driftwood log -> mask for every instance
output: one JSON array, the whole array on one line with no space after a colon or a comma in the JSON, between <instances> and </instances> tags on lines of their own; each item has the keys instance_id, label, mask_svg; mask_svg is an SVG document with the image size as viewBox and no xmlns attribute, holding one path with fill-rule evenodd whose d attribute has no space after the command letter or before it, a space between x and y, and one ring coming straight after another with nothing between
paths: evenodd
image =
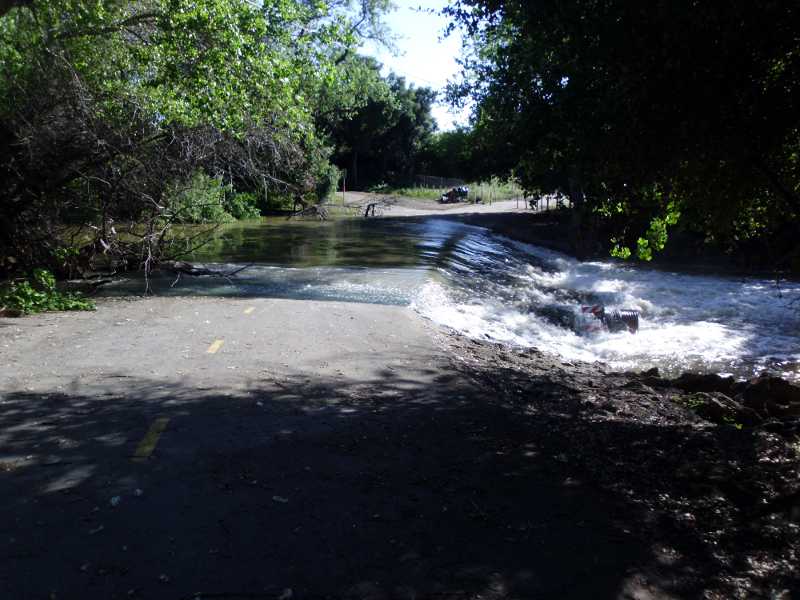
<instances>
[{"instance_id":1,"label":"driftwood log","mask_svg":"<svg viewBox=\"0 0 800 600\"><path fill-rule=\"evenodd\" d=\"M357 207L360 212L363 208L363 216L364 218L381 216L385 209L389 208L397 202L397 198L393 196L386 197L376 196L368 198L365 204L359 205Z\"/></svg>"},{"instance_id":2,"label":"driftwood log","mask_svg":"<svg viewBox=\"0 0 800 600\"><path fill-rule=\"evenodd\" d=\"M161 261L158 266L161 269L172 272L176 274L176 280L170 285L173 287L177 284L182 275L197 276L207 276L220 277L224 278L230 282L230 278L253 265L251 264L245 265L239 268L226 272L218 270L195 266L194 264L184 261Z\"/></svg>"},{"instance_id":3,"label":"driftwood log","mask_svg":"<svg viewBox=\"0 0 800 600\"><path fill-rule=\"evenodd\" d=\"M315 205L305 206L299 210L295 210L289 215L288 219L310 217L316 218L320 220L326 220L328 216L328 211L324 206L317 204Z\"/></svg>"}]
</instances>

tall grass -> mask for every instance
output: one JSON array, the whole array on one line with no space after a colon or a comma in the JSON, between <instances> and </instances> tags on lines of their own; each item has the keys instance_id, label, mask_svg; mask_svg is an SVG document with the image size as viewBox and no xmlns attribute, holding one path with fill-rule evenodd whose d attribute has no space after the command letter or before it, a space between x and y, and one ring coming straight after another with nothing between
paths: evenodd
<instances>
[{"instance_id":1,"label":"tall grass","mask_svg":"<svg viewBox=\"0 0 800 600\"><path fill-rule=\"evenodd\" d=\"M496 201L523 198L524 193L521 187L513 180L503 181L496 177L487 182L473 182L466 184L469 189L468 201L473 202L479 201L485 203L491 203ZM438 201L442 194L446 193L450 188L410 187L405 187L392 190L391 192L398 195L420 199Z\"/></svg>"},{"instance_id":2,"label":"tall grass","mask_svg":"<svg viewBox=\"0 0 800 600\"><path fill-rule=\"evenodd\" d=\"M524 197L524 192L520 186L513 180L508 180L504 181L497 178L493 178L488 182L478 182L469 185L469 200L474 201L479 200L485 203L491 203L497 201L515 199Z\"/></svg>"}]
</instances>

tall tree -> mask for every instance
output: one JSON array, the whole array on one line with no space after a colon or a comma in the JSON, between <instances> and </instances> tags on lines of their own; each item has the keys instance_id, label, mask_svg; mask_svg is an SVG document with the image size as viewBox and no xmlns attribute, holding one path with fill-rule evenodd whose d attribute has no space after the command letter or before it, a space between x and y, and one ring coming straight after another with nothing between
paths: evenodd
<instances>
[{"instance_id":1,"label":"tall tree","mask_svg":"<svg viewBox=\"0 0 800 600\"><path fill-rule=\"evenodd\" d=\"M117 252L122 260L149 268L164 247L165 232L177 209L170 206L167 191L199 170L254 188L276 188L298 195L314 192L316 178L327 171L328 150L316 131L314 117L327 98L345 98L336 92L341 65L363 37L382 36L380 17L389 0L270 0L258 3L242 0L90 0L33 1L7 8L0 20L0 168L5 184L0 191L0 271L23 265L46 265L61 261L64 242L59 225L67 220L87 224L96 235L91 248ZM121 220L131 224L125 241L117 234Z\"/></svg>"},{"instance_id":2,"label":"tall tree","mask_svg":"<svg viewBox=\"0 0 800 600\"><path fill-rule=\"evenodd\" d=\"M423 150L435 128L431 109L436 97L435 92L426 87L418 88L407 84L404 78L391 74L384 80L380 79L379 66L373 59L358 57L373 73L373 93L366 104L356 111L337 120L330 121L327 125L335 150L334 159L340 168L346 169L349 184L355 188L361 188L378 183L400 184L412 181Z\"/></svg>"},{"instance_id":3,"label":"tall tree","mask_svg":"<svg viewBox=\"0 0 800 600\"><path fill-rule=\"evenodd\" d=\"M466 62L466 79L451 91L476 99L475 127L495 155L512 157L519 176L530 189L565 191L584 214L592 213L616 223L620 255L633 242L644 259L663 244L666 226L682 216L683 223L728 246L756 237L774 242L776 260L791 261L790 231L800 224L800 171L797 158L800 147L800 6L788 1L700 3L689 0L632 3L618 0L459 0L446 10L475 40Z\"/></svg>"}]
</instances>

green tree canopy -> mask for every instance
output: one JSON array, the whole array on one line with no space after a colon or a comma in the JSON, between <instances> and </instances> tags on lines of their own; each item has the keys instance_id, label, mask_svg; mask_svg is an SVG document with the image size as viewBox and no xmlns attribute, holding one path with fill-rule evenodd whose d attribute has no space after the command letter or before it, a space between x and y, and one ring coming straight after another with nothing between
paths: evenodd
<instances>
[{"instance_id":1,"label":"green tree canopy","mask_svg":"<svg viewBox=\"0 0 800 600\"><path fill-rule=\"evenodd\" d=\"M576 204L615 223L621 248L637 240L643 258L660 245L666 226L680 215L682 223L721 243L740 246L750 238L771 239L785 261L792 252L786 237L795 235L800 217L800 109L800 6L788 1L705 3L667 0L636 4L619 0L459 0L446 10L473 40L465 65L465 80L450 89L454 96L470 95L476 102L475 129L487 155L486 168L494 172L514 168L528 189L566 192Z\"/></svg>"},{"instance_id":2,"label":"green tree canopy","mask_svg":"<svg viewBox=\"0 0 800 600\"><path fill-rule=\"evenodd\" d=\"M270 0L258 3L245 0L89 0L33 1L5 7L0 22L0 167L6 185L0 192L0 269L51 263L62 238L53 229L67 219L88 224L98 233L95 242L107 250L112 247L135 262L149 264L171 215L164 192L199 169L247 191L272 188L299 196L314 192L318 177L326 176L329 150L317 132L315 116L333 105L344 114L364 104L366 97L343 76L348 59L363 38L384 35L380 18L389 0ZM140 225L129 232L142 238L138 248L112 243L113 222L122 220Z\"/></svg>"},{"instance_id":3,"label":"green tree canopy","mask_svg":"<svg viewBox=\"0 0 800 600\"><path fill-rule=\"evenodd\" d=\"M437 96L433 90L423 87L419 88L407 84L404 78L391 74L385 80L380 77L380 65L370 58L358 56L355 60L370 92L369 100L356 111L328 121L323 127L327 131L336 150L333 159L340 168L347 170L348 185L358 189L374 184L381 183L401 184L413 179L423 151L436 127L430 110Z\"/></svg>"}]
</instances>

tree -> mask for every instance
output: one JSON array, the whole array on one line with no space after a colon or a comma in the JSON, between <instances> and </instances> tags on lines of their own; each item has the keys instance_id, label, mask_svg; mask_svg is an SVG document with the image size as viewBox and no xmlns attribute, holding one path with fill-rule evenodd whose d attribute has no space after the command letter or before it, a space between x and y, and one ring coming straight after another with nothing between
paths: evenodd
<instances>
[{"instance_id":1,"label":"tree","mask_svg":"<svg viewBox=\"0 0 800 600\"><path fill-rule=\"evenodd\" d=\"M678 221L730 249L756 237L773 249L773 259L786 266L795 247L788 230L797 230L800 215L800 172L797 158L800 147L800 41L796 34L800 26L800 9L795 3L781 0L753 3L742 0L721 4L663 0L641 4L612 0L460 0L446 10L475 40L465 61L465 81L450 90L455 96L469 94L476 100L475 134L486 141L488 151L499 157L511 156L517 173L530 190L567 192L586 224L589 214L613 225L620 255L633 243L643 259L663 245L668 224ZM509 167L502 159L495 170Z\"/></svg>"},{"instance_id":2,"label":"tree","mask_svg":"<svg viewBox=\"0 0 800 600\"><path fill-rule=\"evenodd\" d=\"M434 133L424 147L420 157L421 169L426 173L443 177L464 179L480 177L481 171L478 160L482 157L479 153L479 141L470 129L462 127L453 130Z\"/></svg>"},{"instance_id":3,"label":"tree","mask_svg":"<svg viewBox=\"0 0 800 600\"><path fill-rule=\"evenodd\" d=\"M372 95L364 105L352 113L330 121L324 124L335 148L334 160L339 167L348 170L348 180L353 188L360 188L379 183L405 183L413 179L422 152L436 126L430 111L437 94L428 88L409 86L404 79L391 73L385 81L380 78L378 64L371 58L357 57L357 61L372 74Z\"/></svg>"},{"instance_id":4,"label":"tree","mask_svg":"<svg viewBox=\"0 0 800 600\"><path fill-rule=\"evenodd\" d=\"M169 225L177 216L167 191L201 171L250 191L270 188L301 197L314 194L320 176L327 174L329 151L316 131L314 114L327 98L335 98L341 64L363 36L381 36L380 15L388 0L331 1L279 0L257 3L241 0L142 0L138 2L57 0L53 2L33 1L6 11L0 19L0 167L6 185L0 192L0 271L37 265L63 267L64 223L87 225L91 240L87 245L83 233L73 237L87 255L112 254L118 266L152 268L168 247ZM120 223L127 223L127 236L120 236Z\"/></svg>"}]
</instances>

